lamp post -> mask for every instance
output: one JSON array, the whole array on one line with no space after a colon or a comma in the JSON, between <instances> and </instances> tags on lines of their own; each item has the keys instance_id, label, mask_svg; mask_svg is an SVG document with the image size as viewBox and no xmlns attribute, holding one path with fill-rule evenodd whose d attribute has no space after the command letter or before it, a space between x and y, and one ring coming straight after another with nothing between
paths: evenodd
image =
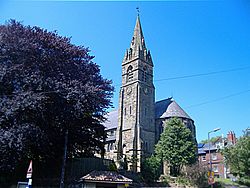
<instances>
[{"instance_id":1,"label":"lamp post","mask_svg":"<svg viewBox=\"0 0 250 188\"><path fill-rule=\"evenodd\" d=\"M220 130L220 128L217 128L213 129L214 130L208 132L208 143L209 157L209 163L210 167L209 165L209 170L210 174L209 172L209 178L212 178L212 166L211 157L210 144L211 144L210 139L210 133L215 132ZM213 184L211 184L211 188L213 187Z\"/></svg>"}]
</instances>

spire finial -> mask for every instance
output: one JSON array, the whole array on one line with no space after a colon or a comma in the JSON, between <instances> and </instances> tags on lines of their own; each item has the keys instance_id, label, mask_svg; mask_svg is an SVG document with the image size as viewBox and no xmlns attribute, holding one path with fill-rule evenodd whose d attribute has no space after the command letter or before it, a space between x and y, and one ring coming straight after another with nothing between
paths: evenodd
<instances>
[{"instance_id":1,"label":"spire finial","mask_svg":"<svg viewBox=\"0 0 250 188\"><path fill-rule=\"evenodd\" d=\"M136 7L137 13L138 17L140 13L139 7Z\"/></svg>"}]
</instances>

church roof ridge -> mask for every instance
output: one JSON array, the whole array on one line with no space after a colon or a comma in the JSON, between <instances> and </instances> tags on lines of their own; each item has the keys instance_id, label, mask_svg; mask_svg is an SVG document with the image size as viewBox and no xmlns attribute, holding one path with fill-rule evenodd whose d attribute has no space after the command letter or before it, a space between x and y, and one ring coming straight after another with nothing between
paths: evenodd
<instances>
[{"instance_id":1,"label":"church roof ridge","mask_svg":"<svg viewBox=\"0 0 250 188\"><path fill-rule=\"evenodd\" d=\"M103 125L105 126L105 130L107 130L117 128L118 120L118 109L111 111L106 114L105 117L106 118L107 118Z\"/></svg>"},{"instance_id":2,"label":"church roof ridge","mask_svg":"<svg viewBox=\"0 0 250 188\"><path fill-rule=\"evenodd\" d=\"M170 98L164 99L155 103L155 117L158 118L162 119L163 118L180 117L189 119L193 120L192 119L178 104L171 96Z\"/></svg>"},{"instance_id":3,"label":"church roof ridge","mask_svg":"<svg viewBox=\"0 0 250 188\"><path fill-rule=\"evenodd\" d=\"M168 98L164 99L161 99L161 100L154 102L156 103L160 103L166 101L175 100L171 97Z\"/></svg>"}]
</instances>

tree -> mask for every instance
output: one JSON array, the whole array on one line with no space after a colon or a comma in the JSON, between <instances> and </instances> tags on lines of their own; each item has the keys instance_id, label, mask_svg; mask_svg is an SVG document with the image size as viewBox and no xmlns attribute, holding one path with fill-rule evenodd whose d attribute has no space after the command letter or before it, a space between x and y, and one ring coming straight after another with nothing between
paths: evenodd
<instances>
[{"instance_id":1,"label":"tree","mask_svg":"<svg viewBox=\"0 0 250 188\"><path fill-rule=\"evenodd\" d=\"M92 61L94 57L89 54L89 49L82 46L78 46L71 44L70 38L60 36L55 32L51 32L37 27L25 26L18 22L11 20L4 25L0 25L0 138L0 143L1 159L0 170L8 171L13 170L19 162L29 158L40 160L53 159L61 158L63 151L64 139L64 135L68 130L68 157L92 156L95 151L103 152L104 128L102 122L107 109L111 106L111 98L113 94L113 88L110 80L105 79L101 76L99 66Z\"/></svg>"},{"instance_id":2,"label":"tree","mask_svg":"<svg viewBox=\"0 0 250 188\"><path fill-rule=\"evenodd\" d=\"M240 180L241 178L244 183L244 181L250 185L250 140L250 136L247 136L247 134L243 135L245 136L240 137L236 144L225 148L223 151L226 163L230 168L230 172L235 175L240 177Z\"/></svg>"},{"instance_id":3,"label":"tree","mask_svg":"<svg viewBox=\"0 0 250 188\"><path fill-rule=\"evenodd\" d=\"M160 170L161 164L161 160L157 157L153 155L152 156L147 158L143 161L142 168L142 175L145 181L149 183L156 182L154 181L158 180L161 174L161 168Z\"/></svg>"},{"instance_id":4,"label":"tree","mask_svg":"<svg viewBox=\"0 0 250 188\"><path fill-rule=\"evenodd\" d=\"M171 118L165 125L164 131L161 135L160 139L156 146L156 153L159 158L163 159L163 161L167 161L169 165L171 175L176 176L180 174L180 169L185 165L191 164L195 163L197 156L197 148L194 136L193 135L189 129L182 123L180 119L176 118Z\"/></svg>"},{"instance_id":5,"label":"tree","mask_svg":"<svg viewBox=\"0 0 250 188\"><path fill-rule=\"evenodd\" d=\"M221 136L218 136L210 138L210 140L206 139L201 141L200 143L201 143L205 144L210 142L215 143L220 139L221 139Z\"/></svg>"}]
</instances>

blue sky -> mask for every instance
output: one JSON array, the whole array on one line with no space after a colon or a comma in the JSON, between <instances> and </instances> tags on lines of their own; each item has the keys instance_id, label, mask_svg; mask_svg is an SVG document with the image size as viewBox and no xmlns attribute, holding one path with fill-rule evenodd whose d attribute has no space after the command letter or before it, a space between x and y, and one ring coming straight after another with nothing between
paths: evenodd
<instances>
[{"instance_id":1,"label":"blue sky","mask_svg":"<svg viewBox=\"0 0 250 188\"><path fill-rule=\"evenodd\" d=\"M242 135L242 131L250 126L250 1L246 0L208 1L140 1L114 2L56 1L12 1L2 0L0 4L0 24L12 18L22 22L26 25L39 26L52 31L57 30L60 35L72 37L72 43L85 46L91 48L91 54L95 56L94 61L100 66L102 75L113 80L116 90L113 101L114 107L117 108L119 90L121 79L121 62L126 50L129 46L132 36L137 14L136 7L140 7L140 15L142 27L147 47L151 52L154 64L154 75L156 91L156 101L173 96L177 102L195 121L198 141L207 138L207 132L220 126L221 130L211 136L226 135L228 131L234 131L238 137ZM206 75L174 79L173 78L200 74Z\"/></svg>"}]
</instances>

